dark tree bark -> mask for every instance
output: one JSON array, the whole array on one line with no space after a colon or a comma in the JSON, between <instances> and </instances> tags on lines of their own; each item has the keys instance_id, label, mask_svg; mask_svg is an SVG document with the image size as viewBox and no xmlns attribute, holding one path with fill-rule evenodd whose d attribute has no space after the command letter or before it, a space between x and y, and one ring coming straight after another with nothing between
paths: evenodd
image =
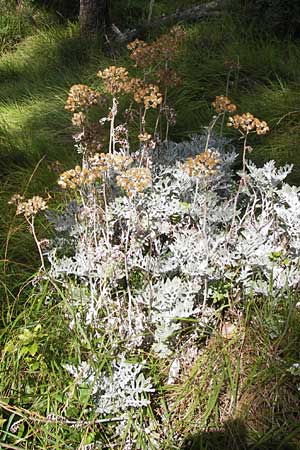
<instances>
[{"instance_id":1,"label":"dark tree bark","mask_svg":"<svg viewBox=\"0 0 300 450\"><path fill-rule=\"evenodd\" d=\"M104 34L110 26L109 5L109 0L80 0L80 11L79 15L80 25L82 32L87 33L94 33L99 31Z\"/></svg>"}]
</instances>

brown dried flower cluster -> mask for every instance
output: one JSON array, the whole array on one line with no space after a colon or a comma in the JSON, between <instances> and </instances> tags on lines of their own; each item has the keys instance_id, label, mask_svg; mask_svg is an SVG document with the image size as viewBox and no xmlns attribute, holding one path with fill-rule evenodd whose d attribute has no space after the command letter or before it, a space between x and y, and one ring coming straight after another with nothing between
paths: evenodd
<instances>
[{"instance_id":1,"label":"brown dried flower cluster","mask_svg":"<svg viewBox=\"0 0 300 450\"><path fill-rule=\"evenodd\" d=\"M224 61L224 65L227 69L232 70L240 70L241 68L240 62L230 59Z\"/></svg>"},{"instance_id":2,"label":"brown dried flower cluster","mask_svg":"<svg viewBox=\"0 0 300 450\"><path fill-rule=\"evenodd\" d=\"M229 118L229 122L226 124L230 127L233 127L240 130L245 133L254 132L260 135L265 135L269 130L269 126L265 121L261 121L248 112L242 115L235 115Z\"/></svg>"},{"instance_id":3,"label":"brown dried flower cluster","mask_svg":"<svg viewBox=\"0 0 300 450\"><path fill-rule=\"evenodd\" d=\"M143 132L145 133L140 133L138 136L138 138L140 142L145 142L149 141L152 137L151 134L146 133L148 132Z\"/></svg>"},{"instance_id":4,"label":"brown dried flower cluster","mask_svg":"<svg viewBox=\"0 0 300 450\"><path fill-rule=\"evenodd\" d=\"M134 60L137 66L143 68L148 67L148 65L151 65L153 58L154 57L150 58L151 52L150 51L150 44L148 44L140 39L135 39L135 40L131 42L127 46L128 49L131 53L130 57ZM146 54L148 57L148 62L151 58L151 63L146 64Z\"/></svg>"},{"instance_id":5,"label":"brown dried flower cluster","mask_svg":"<svg viewBox=\"0 0 300 450\"><path fill-rule=\"evenodd\" d=\"M137 194L143 192L147 188L151 186L152 180L150 169L141 167L142 168L133 168L129 169L125 172L117 176L117 185L125 190L128 196L131 197Z\"/></svg>"},{"instance_id":6,"label":"brown dried flower cluster","mask_svg":"<svg viewBox=\"0 0 300 450\"><path fill-rule=\"evenodd\" d=\"M94 169L83 168L78 165L75 168L68 171L63 172L60 176L58 183L63 189L73 189L93 183L97 180L101 179L102 175L100 170Z\"/></svg>"},{"instance_id":7,"label":"brown dried flower cluster","mask_svg":"<svg viewBox=\"0 0 300 450\"><path fill-rule=\"evenodd\" d=\"M94 183L94 182L103 180L107 172L111 169L118 173L125 172L134 160L129 156L118 154L97 153L87 159L87 167L81 167L78 165L73 169L63 172L60 176L58 183L63 189L74 189Z\"/></svg>"},{"instance_id":8,"label":"brown dried flower cluster","mask_svg":"<svg viewBox=\"0 0 300 450\"><path fill-rule=\"evenodd\" d=\"M71 112L78 112L82 111L86 112L91 106L97 104L99 100L100 94L94 91L87 86L82 84L74 85L70 89L65 107L65 109Z\"/></svg>"},{"instance_id":9,"label":"brown dried flower cluster","mask_svg":"<svg viewBox=\"0 0 300 450\"><path fill-rule=\"evenodd\" d=\"M138 138L140 142L142 145L143 150L142 161L144 161L143 164L148 166L149 164L149 159L147 162L147 154L149 150L151 150L155 149L156 145L156 141L152 136L152 135L146 132L145 132L138 134ZM144 159L145 157L145 161Z\"/></svg>"},{"instance_id":10,"label":"brown dried flower cluster","mask_svg":"<svg viewBox=\"0 0 300 450\"><path fill-rule=\"evenodd\" d=\"M85 126L84 131L80 137L80 139L81 143L85 145L88 151L92 153L101 151L104 145L105 137L105 130L102 125L98 122L94 122Z\"/></svg>"},{"instance_id":11,"label":"brown dried flower cluster","mask_svg":"<svg viewBox=\"0 0 300 450\"><path fill-rule=\"evenodd\" d=\"M126 86L126 91L127 93L131 93L133 94L141 89L144 89L147 85L147 83L143 80L140 78L134 77L130 79L128 86Z\"/></svg>"},{"instance_id":12,"label":"brown dried flower cluster","mask_svg":"<svg viewBox=\"0 0 300 450\"><path fill-rule=\"evenodd\" d=\"M105 88L110 94L115 95L122 93L133 93L134 99L138 104L143 102L146 109L153 108L157 108L158 105L162 103L162 95L159 91L158 85L148 84L140 78L128 78L128 71L122 67L111 66L103 71L98 72L98 76L103 79Z\"/></svg>"},{"instance_id":13,"label":"brown dried flower cluster","mask_svg":"<svg viewBox=\"0 0 300 450\"><path fill-rule=\"evenodd\" d=\"M162 95L159 91L159 87L157 85L149 84L144 84L144 86L139 88L139 89L134 92L134 100L138 103L144 103L145 109L153 108L156 109L158 105L162 103L163 99Z\"/></svg>"},{"instance_id":14,"label":"brown dried flower cluster","mask_svg":"<svg viewBox=\"0 0 300 450\"><path fill-rule=\"evenodd\" d=\"M60 173L62 171L63 165L57 160L50 162L47 166L48 170L55 173Z\"/></svg>"},{"instance_id":15,"label":"brown dried flower cluster","mask_svg":"<svg viewBox=\"0 0 300 450\"><path fill-rule=\"evenodd\" d=\"M162 95L159 91L159 86L151 84L147 84L146 82L139 78L131 78L129 82L125 87L127 93L132 93L135 101L138 103L142 103L143 102L146 109L152 108L156 109L158 105L162 103L163 99Z\"/></svg>"},{"instance_id":16,"label":"brown dried flower cluster","mask_svg":"<svg viewBox=\"0 0 300 450\"><path fill-rule=\"evenodd\" d=\"M220 162L218 153L214 152L209 149L193 158L188 158L185 163L181 165L182 169L191 177L201 177L205 176L206 177L215 174L218 168L218 163Z\"/></svg>"},{"instance_id":17,"label":"brown dried flower cluster","mask_svg":"<svg viewBox=\"0 0 300 450\"><path fill-rule=\"evenodd\" d=\"M128 153L129 151L130 146L129 142L128 131L127 126L124 124L119 124L114 130L114 139L115 145L117 145L122 152Z\"/></svg>"},{"instance_id":18,"label":"brown dried flower cluster","mask_svg":"<svg viewBox=\"0 0 300 450\"><path fill-rule=\"evenodd\" d=\"M78 113L74 113L72 117L72 123L73 125L81 128L85 123L86 119L86 115L82 112L81 111Z\"/></svg>"},{"instance_id":19,"label":"brown dried flower cluster","mask_svg":"<svg viewBox=\"0 0 300 450\"><path fill-rule=\"evenodd\" d=\"M221 96L216 96L216 98L212 105L218 114L219 113L227 112L232 113L236 111L236 109L237 109L235 104L233 104L229 98L223 95L219 95Z\"/></svg>"},{"instance_id":20,"label":"brown dried flower cluster","mask_svg":"<svg viewBox=\"0 0 300 450\"><path fill-rule=\"evenodd\" d=\"M186 35L186 34L182 27L176 26L171 29L168 33L161 36L152 43L148 44L141 40L137 39L129 44L127 47L131 53L130 57L135 61L137 67L146 68L161 62L171 61L176 57L180 50L181 45Z\"/></svg>"},{"instance_id":21,"label":"brown dried flower cluster","mask_svg":"<svg viewBox=\"0 0 300 450\"><path fill-rule=\"evenodd\" d=\"M45 200L41 197L39 196L35 196L30 199L26 201L24 201L24 197L18 194L14 194L16 195L13 195L8 203L11 204L16 204L17 206L16 214L18 215L23 214L27 218L31 217L36 215L39 211L44 210L47 208L47 204Z\"/></svg>"},{"instance_id":22,"label":"brown dried flower cluster","mask_svg":"<svg viewBox=\"0 0 300 450\"><path fill-rule=\"evenodd\" d=\"M106 91L111 94L115 95L121 92L125 92L128 90L130 82L128 76L128 71L123 67L110 66L102 71L97 72L97 76L103 80Z\"/></svg>"},{"instance_id":23,"label":"brown dried flower cluster","mask_svg":"<svg viewBox=\"0 0 300 450\"><path fill-rule=\"evenodd\" d=\"M108 154L103 153L99 154L95 154L93 157L89 158L88 163L91 168L99 170L103 174L110 169L112 169L117 172L121 172L128 169L128 167L132 164L133 160L130 156L126 155L116 154Z\"/></svg>"},{"instance_id":24,"label":"brown dried flower cluster","mask_svg":"<svg viewBox=\"0 0 300 450\"><path fill-rule=\"evenodd\" d=\"M157 74L158 78L158 81L162 86L167 87L176 87L180 85L182 81L181 77L175 70L163 68L163 69L158 70Z\"/></svg>"}]
</instances>

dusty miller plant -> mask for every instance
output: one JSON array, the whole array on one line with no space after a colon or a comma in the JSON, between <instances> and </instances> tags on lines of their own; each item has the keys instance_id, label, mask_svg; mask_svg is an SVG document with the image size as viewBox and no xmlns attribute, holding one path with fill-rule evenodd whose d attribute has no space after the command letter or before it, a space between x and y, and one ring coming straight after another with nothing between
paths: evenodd
<instances>
[{"instance_id":1,"label":"dusty miller plant","mask_svg":"<svg viewBox=\"0 0 300 450\"><path fill-rule=\"evenodd\" d=\"M200 335L212 331L217 324L218 292L227 285L227 302L237 297L242 305L250 294L262 298L271 294L275 296L297 286L300 278L299 256L300 248L300 190L285 183L292 166L277 169L273 160L259 168L245 158L250 149L248 142L251 133L264 134L269 130L267 124L248 113L237 116L235 105L225 96L218 96L213 104L216 112L205 134L193 136L186 142L176 143L158 136L159 122L163 114L167 122L166 133L174 118L157 86L129 76L126 69L113 66L98 73L112 102L108 115L92 126L88 111L100 102L101 94L84 85L72 86L66 108L73 113L73 124L81 128L75 139L82 155L82 161L75 168L61 174L59 181L61 187L69 192L69 201L63 213L47 212L55 232L51 247L46 253L42 251L38 237L34 234L42 259L42 268L64 300L61 304L70 330L79 334L86 343L96 339L95 351L78 366L67 362L64 366L74 379L77 386L89 386L95 411L103 418L111 421L116 434L125 435L126 448L157 448L157 429L164 438L163 431L152 417L140 413L150 407L155 387L147 372L147 355L169 360L182 353L186 345L197 344ZM132 150L127 123L117 119L120 94L132 95L137 104L141 123L140 132ZM241 172L234 174L232 169L236 154L230 141L214 134L215 123L229 113L228 125L240 132L243 143L243 163ZM43 199L35 198L26 202L22 197L14 197L17 207L34 231L34 218L39 209L47 208ZM146 47L139 41L131 47L137 63L143 65L141 57ZM158 111L153 134L148 133L146 118L152 112ZM97 346L104 345L110 357L104 364L97 355ZM137 433L144 428L150 430L144 437L144 444L138 444ZM103 131L108 124L107 152L103 152ZM44 257L48 258L49 268L45 269ZM182 35L176 30L174 40Z\"/></svg>"}]
</instances>

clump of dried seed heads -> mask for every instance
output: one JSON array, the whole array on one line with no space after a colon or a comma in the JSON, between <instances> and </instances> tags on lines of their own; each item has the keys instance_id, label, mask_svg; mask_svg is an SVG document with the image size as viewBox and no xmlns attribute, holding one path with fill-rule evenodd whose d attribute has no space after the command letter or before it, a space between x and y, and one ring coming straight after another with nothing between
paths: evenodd
<instances>
[{"instance_id":1,"label":"clump of dried seed heads","mask_svg":"<svg viewBox=\"0 0 300 450\"><path fill-rule=\"evenodd\" d=\"M29 218L36 215L39 211L44 210L47 208L47 204L45 200L41 197L39 196L35 196L25 201L23 196L19 195L20 194L17 194L13 195L8 203L11 204L16 204L17 206L16 214L19 215L24 214L25 218Z\"/></svg>"},{"instance_id":2,"label":"clump of dried seed heads","mask_svg":"<svg viewBox=\"0 0 300 450\"><path fill-rule=\"evenodd\" d=\"M128 88L129 82L128 71L123 67L110 66L102 71L98 71L97 76L103 80L104 86L107 92L113 95L116 95L122 92L126 92Z\"/></svg>"},{"instance_id":3,"label":"clump of dried seed heads","mask_svg":"<svg viewBox=\"0 0 300 450\"><path fill-rule=\"evenodd\" d=\"M96 169L100 170L103 175L109 170L111 169L117 172L121 172L125 170L132 164L133 160L131 156L118 154L108 154L103 153L99 154L96 154L88 159L88 164L92 169Z\"/></svg>"},{"instance_id":4,"label":"clump of dried seed heads","mask_svg":"<svg viewBox=\"0 0 300 450\"><path fill-rule=\"evenodd\" d=\"M137 194L143 192L147 188L151 186L152 180L150 169L141 167L142 168L133 168L129 169L125 172L117 176L117 185L125 190L128 196L131 197Z\"/></svg>"},{"instance_id":5,"label":"clump of dried seed heads","mask_svg":"<svg viewBox=\"0 0 300 450\"><path fill-rule=\"evenodd\" d=\"M159 89L157 85L149 84L145 84L144 86L134 92L134 100L138 103L144 103L145 109L153 108L156 109L158 105L162 103L163 99L162 95L159 91Z\"/></svg>"},{"instance_id":6,"label":"clump of dried seed heads","mask_svg":"<svg viewBox=\"0 0 300 450\"><path fill-rule=\"evenodd\" d=\"M151 134L150 134L146 132L142 133L141 132L138 136L139 141L141 142L145 142L150 141L151 137L152 138Z\"/></svg>"},{"instance_id":7,"label":"clump of dried seed heads","mask_svg":"<svg viewBox=\"0 0 300 450\"><path fill-rule=\"evenodd\" d=\"M87 86L82 84L73 85L70 89L65 107L65 109L71 112L79 112L83 111L85 112L93 105L97 104L100 98L100 94L91 89Z\"/></svg>"},{"instance_id":8,"label":"clump of dried seed heads","mask_svg":"<svg viewBox=\"0 0 300 450\"><path fill-rule=\"evenodd\" d=\"M74 113L72 117L72 124L77 127L81 127L80 128L85 124L86 119L86 115L81 111L78 113Z\"/></svg>"},{"instance_id":9,"label":"clump of dried seed heads","mask_svg":"<svg viewBox=\"0 0 300 450\"><path fill-rule=\"evenodd\" d=\"M182 81L182 78L175 70L163 68L157 71L158 82L163 86L166 87L175 87L180 85Z\"/></svg>"},{"instance_id":10,"label":"clump of dried seed heads","mask_svg":"<svg viewBox=\"0 0 300 450\"><path fill-rule=\"evenodd\" d=\"M218 153L209 149L193 158L188 158L181 166L182 170L187 173L191 177L207 177L216 173L218 168L218 165L220 161Z\"/></svg>"},{"instance_id":11,"label":"clump of dried seed heads","mask_svg":"<svg viewBox=\"0 0 300 450\"><path fill-rule=\"evenodd\" d=\"M96 169L83 168L78 165L73 169L69 170L62 173L59 178L58 183L64 190L68 188L74 190L80 187L93 183L97 180L100 180L102 177L101 171Z\"/></svg>"},{"instance_id":12,"label":"clump of dried seed heads","mask_svg":"<svg viewBox=\"0 0 300 450\"><path fill-rule=\"evenodd\" d=\"M212 104L217 113L222 113L227 112L232 113L236 111L236 109L237 109L235 104L233 104L229 98L223 95L219 95L221 96L216 96L215 100Z\"/></svg>"},{"instance_id":13,"label":"clump of dried seed heads","mask_svg":"<svg viewBox=\"0 0 300 450\"><path fill-rule=\"evenodd\" d=\"M258 135L264 135L270 130L268 124L266 122L254 117L253 115L248 112L242 115L235 115L232 117L230 117L227 126L235 128L240 130L243 134L245 133L254 132Z\"/></svg>"},{"instance_id":14,"label":"clump of dried seed heads","mask_svg":"<svg viewBox=\"0 0 300 450\"><path fill-rule=\"evenodd\" d=\"M149 44L141 40L137 39L126 46L131 53L130 57L134 60L137 67L144 68L157 65L159 63L164 63L175 59L179 52L183 41L186 36L186 34L183 28L179 26L174 26L168 33L163 35L156 39L153 43Z\"/></svg>"},{"instance_id":15,"label":"clump of dried seed heads","mask_svg":"<svg viewBox=\"0 0 300 450\"><path fill-rule=\"evenodd\" d=\"M63 189L76 189L104 179L110 169L118 173L125 171L132 164L133 160L130 156L118 154L97 153L87 159L86 167L81 167L78 165L73 169L63 172L60 176L58 183Z\"/></svg>"}]
</instances>

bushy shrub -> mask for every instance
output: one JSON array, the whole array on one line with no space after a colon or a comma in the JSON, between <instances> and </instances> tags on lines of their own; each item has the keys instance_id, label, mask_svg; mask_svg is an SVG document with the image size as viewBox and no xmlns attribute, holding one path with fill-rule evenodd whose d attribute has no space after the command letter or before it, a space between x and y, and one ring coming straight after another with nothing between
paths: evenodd
<instances>
[{"instance_id":1,"label":"bushy shrub","mask_svg":"<svg viewBox=\"0 0 300 450\"><path fill-rule=\"evenodd\" d=\"M150 359L170 368L164 374L164 383L173 383L179 375L181 364L190 367L197 355L200 340L214 332L218 323L220 309L236 306L242 310L250 296L261 301L269 296L285 295L288 289L298 287L300 276L300 190L283 183L292 166L276 169L273 160L259 168L246 160L251 133L262 135L269 131L268 125L250 114L236 114L236 107L226 96L218 96L213 104L215 114L205 134L193 136L188 141L177 143L162 139L174 119L174 113L166 102L166 91L144 78L131 78L125 68L112 66L98 73L105 95L84 85L75 85L70 90L65 109L73 113L72 122L80 131L73 136L82 161L76 167L61 174L59 184L66 192L66 203L62 212L48 211L47 216L55 231L52 241L45 252L35 232L34 220L37 213L47 207L45 200L37 196L27 201L15 195L18 214L24 214L38 247L42 263L41 277L46 277L53 288L47 300L59 303L70 332L80 336L83 348L80 365L65 360L64 367L74 380L73 391L88 390L92 411L97 412L101 424L107 424L106 435L111 448L140 449L160 449L168 432L163 409L157 405L155 380L150 379L148 367ZM171 67L174 56L178 51L184 34L181 29L176 29L151 45L137 40L129 46L131 56L147 77L159 76L162 83L178 79ZM236 155L231 141L214 134L215 123L229 114L228 124L239 132L243 141L243 168L235 175L232 168ZM91 121L91 111L109 101L109 114L96 123ZM119 119L118 107L120 96L128 96L137 107L125 110L125 118ZM140 133L130 141L127 119L139 117ZM163 74L158 64L167 60L169 65ZM157 114L157 120L148 122L148 114ZM150 73L148 63L157 68ZM108 139L103 139L108 124Z\"/></svg>"}]
</instances>

